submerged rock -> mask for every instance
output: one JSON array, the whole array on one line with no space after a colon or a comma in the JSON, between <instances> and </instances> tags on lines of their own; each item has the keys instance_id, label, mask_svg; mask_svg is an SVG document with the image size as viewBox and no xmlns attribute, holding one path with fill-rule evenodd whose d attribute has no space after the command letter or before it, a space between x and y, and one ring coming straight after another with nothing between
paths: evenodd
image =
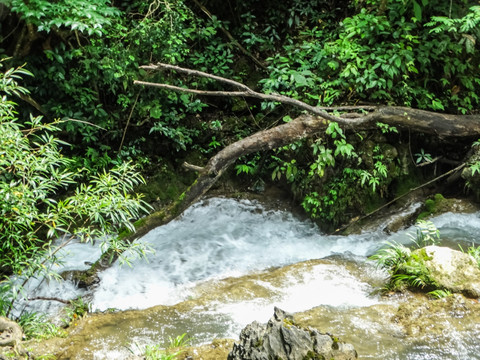
<instances>
[{"instance_id":1,"label":"submerged rock","mask_svg":"<svg viewBox=\"0 0 480 360\"><path fill-rule=\"evenodd\" d=\"M228 360L262 360L273 359L290 360L323 359L350 360L359 358L356 352L352 345L341 342L336 338L328 334L323 334L314 329L303 329L297 326L293 322L293 316L286 313L279 308L275 308L274 316L269 321L266 325L255 322L248 325L241 332L239 344L235 343L233 349L228 356Z\"/></svg>"},{"instance_id":2,"label":"submerged rock","mask_svg":"<svg viewBox=\"0 0 480 360\"><path fill-rule=\"evenodd\" d=\"M445 247L433 246L427 246L427 247L413 251L413 254L418 254L423 261L431 279L439 288L443 288L455 293L461 293L469 297L480 298L480 269L476 260L471 255Z\"/></svg>"}]
</instances>

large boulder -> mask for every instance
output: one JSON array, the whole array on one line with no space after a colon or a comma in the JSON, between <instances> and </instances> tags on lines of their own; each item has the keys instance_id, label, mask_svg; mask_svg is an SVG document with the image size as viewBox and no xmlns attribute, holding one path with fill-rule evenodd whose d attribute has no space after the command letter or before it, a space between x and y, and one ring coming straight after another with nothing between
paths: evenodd
<instances>
[{"instance_id":1,"label":"large boulder","mask_svg":"<svg viewBox=\"0 0 480 360\"><path fill-rule=\"evenodd\" d=\"M480 269L477 262L471 255L445 247L433 246L428 246L414 251L413 254L417 254L422 259L431 279L438 287L443 288L455 293L461 293L469 297L480 298Z\"/></svg>"},{"instance_id":2,"label":"large boulder","mask_svg":"<svg viewBox=\"0 0 480 360\"><path fill-rule=\"evenodd\" d=\"M272 359L285 360L325 359L346 360L358 359L357 353L352 345L341 342L333 336L328 334L322 334L317 330L309 328L303 329L294 325L292 315L286 313L280 309L275 308L274 315L266 325L254 322L246 326L242 331L240 337L240 342L234 344L233 349L228 356L228 360L268 360Z\"/></svg>"}]
</instances>

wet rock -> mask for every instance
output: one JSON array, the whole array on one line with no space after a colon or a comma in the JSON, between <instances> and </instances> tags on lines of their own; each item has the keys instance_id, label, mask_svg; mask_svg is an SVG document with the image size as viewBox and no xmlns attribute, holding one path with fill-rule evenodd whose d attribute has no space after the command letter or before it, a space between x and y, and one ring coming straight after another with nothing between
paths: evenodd
<instances>
[{"instance_id":1,"label":"wet rock","mask_svg":"<svg viewBox=\"0 0 480 360\"><path fill-rule=\"evenodd\" d=\"M433 246L428 246L414 251L413 254L417 254L419 258L423 258L425 266L429 272L430 277L440 288L444 288L456 293L461 293L469 297L480 298L480 270L476 261L471 255L445 247Z\"/></svg>"},{"instance_id":2,"label":"wet rock","mask_svg":"<svg viewBox=\"0 0 480 360\"><path fill-rule=\"evenodd\" d=\"M474 213L480 210L478 205L468 199L446 198L442 195L437 193L426 200L425 201L422 212L418 215L417 220L421 220L425 219L442 214L450 212L457 213Z\"/></svg>"},{"instance_id":3,"label":"wet rock","mask_svg":"<svg viewBox=\"0 0 480 360\"><path fill-rule=\"evenodd\" d=\"M89 276L87 271L77 270L68 270L70 271L65 271L61 273L61 277L65 280L71 281L75 283L78 288L86 289L93 285L98 283L100 281L96 273L95 276Z\"/></svg>"},{"instance_id":4,"label":"wet rock","mask_svg":"<svg viewBox=\"0 0 480 360\"><path fill-rule=\"evenodd\" d=\"M187 348L184 354L185 360L212 360L227 359L228 353L232 348L235 340L229 339L214 339L211 344L206 344L189 348Z\"/></svg>"},{"instance_id":5,"label":"wet rock","mask_svg":"<svg viewBox=\"0 0 480 360\"><path fill-rule=\"evenodd\" d=\"M449 340L454 341L455 338L462 337L477 336L473 334L478 334L478 324L480 320L480 304L475 300L466 298L460 294L454 294L445 298L432 300L421 295L410 299L399 306L397 312L391 319L396 324L402 327L405 335L415 341L422 341L427 342L434 338L443 337L447 344Z\"/></svg>"},{"instance_id":6,"label":"wet rock","mask_svg":"<svg viewBox=\"0 0 480 360\"><path fill-rule=\"evenodd\" d=\"M302 329L294 324L293 316L286 313L279 308L275 308L274 316L269 321L266 325L255 322L248 325L242 331L240 337L240 343L235 343L232 350L228 356L228 360L266 360L270 359L289 360L323 359L349 360L358 358L357 353L352 345L341 342L336 338L328 334L323 334L314 329Z\"/></svg>"}]
</instances>

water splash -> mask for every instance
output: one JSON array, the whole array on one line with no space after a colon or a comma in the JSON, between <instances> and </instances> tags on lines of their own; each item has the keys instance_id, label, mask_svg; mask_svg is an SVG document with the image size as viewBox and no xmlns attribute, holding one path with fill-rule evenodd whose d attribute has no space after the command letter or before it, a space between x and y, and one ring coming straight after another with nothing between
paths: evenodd
<instances>
[{"instance_id":1,"label":"water splash","mask_svg":"<svg viewBox=\"0 0 480 360\"><path fill-rule=\"evenodd\" d=\"M93 300L94 308L104 310L110 306L121 309L134 308L143 308L159 304L174 304L187 298L190 294L190 289L196 282L239 275L275 266L282 266L305 260L323 258L330 255L348 253L365 256L378 246L378 242L384 235L380 233L343 237L322 235L319 229L310 221L294 217L291 213L283 211L265 210L259 202L216 198L198 204L189 209L182 217L164 226L154 229L140 240L149 244L155 251L154 255L148 256L147 260L137 259L131 268L115 265L100 274L101 281Z\"/></svg>"}]
</instances>

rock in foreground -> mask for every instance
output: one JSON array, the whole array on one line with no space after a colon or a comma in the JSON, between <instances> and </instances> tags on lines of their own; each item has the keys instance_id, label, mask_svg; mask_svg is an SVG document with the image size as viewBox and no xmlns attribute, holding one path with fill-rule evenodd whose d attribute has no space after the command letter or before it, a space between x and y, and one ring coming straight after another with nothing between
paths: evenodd
<instances>
[{"instance_id":1,"label":"rock in foreground","mask_svg":"<svg viewBox=\"0 0 480 360\"><path fill-rule=\"evenodd\" d=\"M298 327L293 324L293 317L280 309L276 308L273 316L266 325L254 322L246 326L241 332L239 344L235 343L233 349L228 356L228 360L266 360L270 359L289 360L321 359L350 360L359 358L356 351L352 345L340 342L334 337L330 335L321 333L317 330L313 329L303 329Z\"/></svg>"}]
</instances>

